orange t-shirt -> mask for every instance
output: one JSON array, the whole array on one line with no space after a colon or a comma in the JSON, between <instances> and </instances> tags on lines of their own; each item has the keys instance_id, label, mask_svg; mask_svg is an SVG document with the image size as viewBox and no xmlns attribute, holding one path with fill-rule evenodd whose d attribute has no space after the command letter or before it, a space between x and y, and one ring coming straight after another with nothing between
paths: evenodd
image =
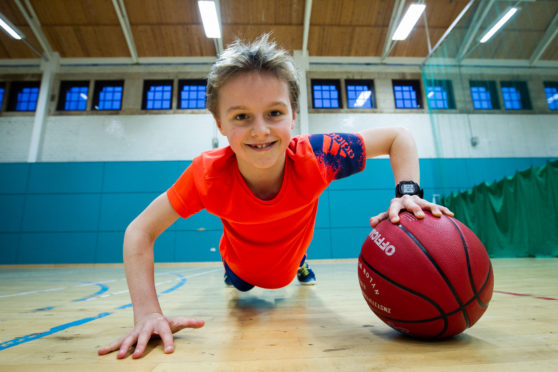
<instances>
[{"instance_id":1,"label":"orange t-shirt","mask_svg":"<svg viewBox=\"0 0 558 372\"><path fill-rule=\"evenodd\" d=\"M249 283L262 288L279 288L287 285L292 281L312 239L319 196L331 181L362 171L365 165L366 155L363 139L359 134L335 134L303 135L292 138L288 147L282 187L273 200L261 200L252 193L239 171L235 155L230 147L207 151L198 156L168 191L167 195L172 206L184 219L204 208L221 219L224 231L219 245L222 258L237 276Z\"/></svg>"}]
</instances>

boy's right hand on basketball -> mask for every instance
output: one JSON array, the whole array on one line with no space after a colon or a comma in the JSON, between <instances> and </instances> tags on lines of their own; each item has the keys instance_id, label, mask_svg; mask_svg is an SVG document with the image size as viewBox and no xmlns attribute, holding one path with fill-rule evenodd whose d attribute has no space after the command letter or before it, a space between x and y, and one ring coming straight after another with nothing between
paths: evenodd
<instances>
[{"instance_id":1,"label":"boy's right hand on basketball","mask_svg":"<svg viewBox=\"0 0 558 372\"><path fill-rule=\"evenodd\" d=\"M152 313L144 317L137 322L133 329L128 332L126 336L106 347L98 350L98 355L104 355L119 350L117 357L119 359L125 358L131 347L135 344L135 349L132 355L133 359L141 357L146 347L148 342L153 335L158 335L162 340L165 353L172 353L174 350L173 334L185 328L201 328L205 324L203 320L191 319L181 317L173 318L167 318L163 315L158 313Z\"/></svg>"}]
</instances>

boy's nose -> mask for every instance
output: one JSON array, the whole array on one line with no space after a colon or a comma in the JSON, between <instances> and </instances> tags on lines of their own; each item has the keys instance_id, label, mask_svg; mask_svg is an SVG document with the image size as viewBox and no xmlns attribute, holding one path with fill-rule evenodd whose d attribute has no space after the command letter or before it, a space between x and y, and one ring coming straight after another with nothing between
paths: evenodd
<instances>
[{"instance_id":1,"label":"boy's nose","mask_svg":"<svg viewBox=\"0 0 558 372\"><path fill-rule=\"evenodd\" d=\"M269 134L269 129L265 122L266 121L262 118L258 118L254 120L251 130L251 135L255 137L258 136L265 135Z\"/></svg>"}]
</instances>

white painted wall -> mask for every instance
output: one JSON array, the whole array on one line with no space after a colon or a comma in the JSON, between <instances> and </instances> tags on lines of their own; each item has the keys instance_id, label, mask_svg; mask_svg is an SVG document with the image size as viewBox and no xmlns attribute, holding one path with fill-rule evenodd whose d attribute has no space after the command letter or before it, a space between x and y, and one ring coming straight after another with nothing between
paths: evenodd
<instances>
[{"instance_id":1,"label":"white painted wall","mask_svg":"<svg viewBox=\"0 0 558 372\"><path fill-rule=\"evenodd\" d=\"M421 158L500 157L558 157L558 115L452 114L434 115L433 126L429 114L394 113L309 113L309 133L336 132L354 132L373 127L392 126L403 126L409 128L415 138ZM159 160L190 160L201 152L212 148L212 139L217 133L213 119L210 114L159 114L155 115L130 115L50 116L47 121L43 144L40 154L40 161L62 162L67 161L122 161ZM33 123L33 116L0 116L0 162L26 162ZM226 138L218 134L219 146L227 145ZM470 141L471 136L478 136L478 145L473 147ZM301 130L297 127L294 134L298 134Z\"/></svg>"}]
</instances>

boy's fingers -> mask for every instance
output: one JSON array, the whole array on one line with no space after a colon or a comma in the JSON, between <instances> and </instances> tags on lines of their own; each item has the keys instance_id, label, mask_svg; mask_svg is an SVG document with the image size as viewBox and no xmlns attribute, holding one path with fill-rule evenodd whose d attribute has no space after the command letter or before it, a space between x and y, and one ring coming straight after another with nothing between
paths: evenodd
<instances>
[{"instance_id":1,"label":"boy's fingers","mask_svg":"<svg viewBox=\"0 0 558 372\"><path fill-rule=\"evenodd\" d=\"M132 356L133 358L137 358L141 357L152 334L153 330L151 327L148 327L143 329L139 335L134 352Z\"/></svg>"},{"instance_id":2,"label":"boy's fingers","mask_svg":"<svg viewBox=\"0 0 558 372\"><path fill-rule=\"evenodd\" d=\"M106 347L99 349L98 352L99 355L104 355L117 350L119 349L121 344L122 340L120 340L118 341L113 343Z\"/></svg>"},{"instance_id":3,"label":"boy's fingers","mask_svg":"<svg viewBox=\"0 0 558 372\"><path fill-rule=\"evenodd\" d=\"M125 357L127 354L131 346L135 343L136 339L136 335L130 335L125 338L120 346L120 349L117 355L117 358L121 359Z\"/></svg>"},{"instance_id":4,"label":"boy's fingers","mask_svg":"<svg viewBox=\"0 0 558 372\"><path fill-rule=\"evenodd\" d=\"M177 317L179 318L173 318L169 320L169 324L171 332L175 333L185 328L199 328L203 327L206 323L202 320L192 319L181 317Z\"/></svg>"},{"instance_id":5,"label":"boy's fingers","mask_svg":"<svg viewBox=\"0 0 558 372\"><path fill-rule=\"evenodd\" d=\"M164 326L159 329L158 333L161 339L162 339L164 350L165 353L171 353L174 351L174 347L173 338L171 331L168 326Z\"/></svg>"},{"instance_id":6,"label":"boy's fingers","mask_svg":"<svg viewBox=\"0 0 558 372\"><path fill-rule=\"evenodd\" d=\"M371 218L370 219L370 226L373 228L378 225L381 221L387 218L388 214L387 212L384 212L380 214Z\"/></svg>"}]
</instances>

